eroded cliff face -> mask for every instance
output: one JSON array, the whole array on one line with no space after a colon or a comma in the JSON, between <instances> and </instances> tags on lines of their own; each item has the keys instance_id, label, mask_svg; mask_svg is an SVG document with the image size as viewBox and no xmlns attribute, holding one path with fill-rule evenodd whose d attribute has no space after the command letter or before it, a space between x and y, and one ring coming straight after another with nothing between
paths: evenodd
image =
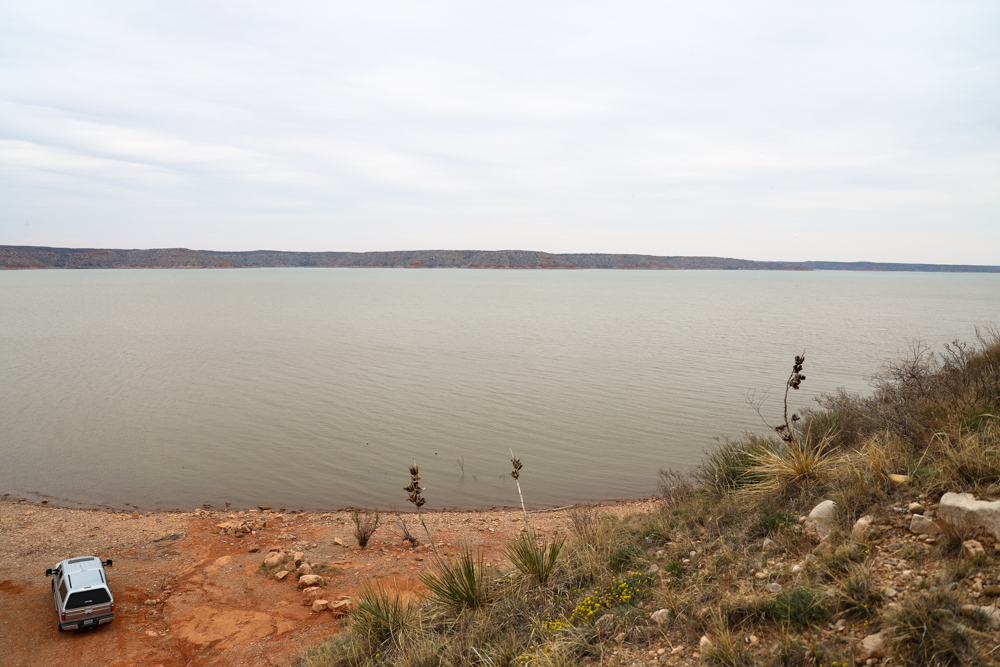
<instances>
[{"instance_id":1,"label":"eroded cliff face","mask_svg":"<svg viewBox=\"0 0 1000 667\"><path fill-rule=\"evenodd\" d=\"M691 257L624 254L554 254L537 251L508 250L494 251L459 250L429 250L352 253L348 252L289 252L267 251L229 252L193 250L181 248L163 249L82 249L18 246L0 246L0 269L89 268L240 268L273 267L436 268L576 269L703 269L810 270L802 264L767 262L711 257Z\"/></svg>"}]
</instances>

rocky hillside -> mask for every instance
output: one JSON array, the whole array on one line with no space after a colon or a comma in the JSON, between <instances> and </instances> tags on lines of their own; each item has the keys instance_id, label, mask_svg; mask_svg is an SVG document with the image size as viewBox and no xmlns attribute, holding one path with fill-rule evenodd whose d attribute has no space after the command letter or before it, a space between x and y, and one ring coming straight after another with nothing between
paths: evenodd
<instances>
[{"instance_id":1,"label":"rocky hillside","mask_svg":"<svg viewBox=\"0 0 1000 667\"><path fill-rule=\"evenodd\" d=\"M252 268L275 267L408 268L587 269L698 270L817 270L910 271L946 272L1000 272L997 266L912 264L855 262L768 262L716 257L586 253L555 254L538 251L507 250L491 251L463 250L432 250L365 252L289 252L265 250L238 252L195 250L182 248L164 249L80 249L26 246L0 246L0 269L91 268Z\"/></svg>"},{"instance_id":2,"label":"rocky hillside","mask_svg":"<svg viewBox=\"0 0 1000 667\"><path fill-rule=\"evenodd\" d=\"M622 254L553 254L536 251L504 250L500 251L450 250L430 250L356 253L348 252L290 252L268 251L226 252L183 249L82 249L0 246L0 268L13 269L70 268L243 268L268 267L438 268L609 269L764 269L809 270L799 264L757 262L746 260L711 257L670 257Z\"/></svg>"}]
</instances>

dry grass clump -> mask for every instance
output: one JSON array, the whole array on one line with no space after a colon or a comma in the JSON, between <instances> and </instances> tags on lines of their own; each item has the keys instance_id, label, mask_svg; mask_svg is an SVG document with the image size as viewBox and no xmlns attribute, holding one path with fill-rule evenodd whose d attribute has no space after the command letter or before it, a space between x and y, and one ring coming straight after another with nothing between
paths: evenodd
<instances>
[{"instance_id":1,"label":"dry grass clump","mask_svg":"<svg viewBox=\"0 0 1000 667\"><path fill-rule=\"evenodd\" d=\"M820 442L813 444L807 439L803 441L796 438L772 449L767 449L751 455L759 481L749 486L748 490L756 494L773 496L785 493L790 487L821 483L831 478L838 465L838 461L830 449L830 441L824 437Z\"/></svg>"},{"instance_id":2,"label":"dry grass clump","mask_svg":"<svg viewBox=\"0 0 1000 667\"><path fill-rule=\"evenodd\" d=\"M885 617L885 626L894 655L900 664L917 667L931 666L938 667L979 664L980 656L973 640L977 633L961 616L962 595L944 589L905 600L898 608L891 611ZM982 624L984 619L975 616L970 619L973 624Z\"/></svg>"},{"instance_id":3,"label":"dry grass clump","mask_svg":"<svg viewBox=\"0 0 1000 667\"><path fill-rule=\"evenodd\" d=\"M356 508L351 511L351 518L354 525L354 535L360 548L365 548L369 541L376 531L380 524L380 516L378 510L370 511L366 510L362 512Z\"/></svg>"}]
</instances>

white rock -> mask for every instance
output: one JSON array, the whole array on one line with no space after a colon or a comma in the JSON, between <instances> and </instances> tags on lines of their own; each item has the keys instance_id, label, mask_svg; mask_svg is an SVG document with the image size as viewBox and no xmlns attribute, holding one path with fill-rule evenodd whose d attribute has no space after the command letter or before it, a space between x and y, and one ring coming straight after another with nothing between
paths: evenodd
<instances>
[{"instance_id":1,"label":"white rock","mask_svg":"<svg viewBox=\"0 0 1000 667\"><path fill-rule=\"evenodd\" d=\"M937 513L937 519L941 527L945 532L965 538L980 537L986 535L992 536L996 540L1000 540L1000 502L993 502L976 500L972 494L966 493L953 493L949 492L942 496Z\"/></svg>"},{"instance_id":2,"label":"white rock","mask_svg":"<svg viewBox=\"0 0 1000 667\"><path fill-rule=\"evenodd\" d=\"M308 574L300 577L298 584L299 588L307 588L313 586L318 586L322 584L322 577L314 574Z\"/></svg>"},{"instance_id":3,"label":"white rock","mask_svg":"<svg viewBox=\"0 0 1000 667\"><path fill-rule=\"evenodd\" d=\"M699 648L703 651L713 648L713 644L711 640L706 636L708 635L703 635L700 639L699 644Z\"/></svg>"},{"instance_id":4,"label":"white rock","mask_svg":"<svg viewBox=\"0 0 1000 667\"><path fill-rule=\"evenodd\" d=\"M660 609L652 614L650 618L651 621L659 625L664 625L669 621L670 617L670 612L666 609Z\"/></svg>"},{"instance_id":5,"label":"white rock","mask_svg":"<svg viewBox=\"0 0 1000 667\"><path fill-rule=\"evenodd\" d=\"M965 557L974 557L980 555L985 555L985 551L984 548L980 542L976 540L967 540L962 543L962 555Z\"/></svg>"},{"instance_id":6,"label":"white rock","mask_svg":"<svg viewBox=\"0 0 1000 667\"><path fill-rule=\"evenodd\" d=\"M913 514L909 529L913 533L919 535L935 535L941 533L941 529L937 524L921 514Z\"/></svg>"},{"instance_id":7,"label":"white rock","mask_svg":"<svg viewBox=\"0 0 1000 667\"><path fill-rule=\"evenodd\" d=\"M866 540L871 529L874 519L872 516L864 516L859 518L852 529L852 539L856 542L862 542Z\"/></svg>"},{"instance_id":8,"label":"white rock","mask_svg":"<svg viewBox=\"0 0 1000 667\"><path fill-rule=\"evenodd\" d=\"M313 602L311 607L313 612L321 612L327 609L329 602L326 600L318 599Z\"/></svg>"},{"instance_id":9,"label":"white rock","mask_svg":"<svg viewBox=\"0 0 1000 667\"><path fill-rule=\"evenodd\" d=\"M825 500L817 505L810 513L803 525L803 532L810 539L817 544L829 535L834 525L836 517L836 505L834 501L830 500Z\"/></svg>"},{"instance_id":10,"label":"white rock","mask_svg":"<svg viewBox=\"0 0 1000 667\"><path fill-rule=\"evenodd\" d=\"M858 653L855 659L857 664L862 664L871 659L876 659L884 657L885 653L885 645L883 633L879 632L869 636L862 640Z\"/></svg>"},{"instance_id":11,"label":"white rock","mask_svg":"<svg viewBox=\"0 0 1000 667\"><path fill-rule=\"evenodd\" d=\"M774 593L774 594L778 593L782 590L782 586L780 584L772 582L765 586L765 590L770 593Z\"/></svg>"}]
</instances>

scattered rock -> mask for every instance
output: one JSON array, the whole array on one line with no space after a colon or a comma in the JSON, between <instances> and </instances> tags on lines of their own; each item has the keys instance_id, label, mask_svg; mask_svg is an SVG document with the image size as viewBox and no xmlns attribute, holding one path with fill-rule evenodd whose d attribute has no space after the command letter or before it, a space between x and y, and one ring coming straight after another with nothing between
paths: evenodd
<instances>
[{"instance_id":1,"label":"scattered rock","mask_svg":"<svg viewBox=\"0 0 1000 667\"><path fill-rule=\"evenodd\" d=\"M652 573L656 573L660 571L660 569L658 565L654 563L649 566L648 572Z\"/></svg>"},{"instance_id":2,"label":"scattered rock","mask_svg":"<svg viewBox=\"0 0 1000 667\"><path fill-rule=\"evenodd\" d=\"M302 602L307 606L311 605L316 600L320 598L323 594L323 589L319 586L311 586L304 589L303 590L304 597Z\"/></svg>"},{"instance_id":3,"label":"scattered rock","mask_svg":"<svg viewBox=\"0 0 1000 667\"><path fill-rule=\"evenodd\" d=\"M879 659L884 657L885 653L885 643L883 634L880 632L870 635L862 640L856 659L856 664L862 664L871 659Z\"/></svg>"},{"instance_id":4,"label":"scattered rock","mask_svg":"<svg viewBox=\"0 0 1000 667\"><path fill-rule=\"evenodd\" d=\"M766 551L770 545L771 546L774 543L772 539L768 537L763 540L762 546L762 550Z\"/></svg>"},{"instance_id":5,"label":"scattered rock","mask_svg":"<svg viewBox=\"0 0 1000 667\"><path fill-rule=\"evenodd\" d=\"M615 615L610 613L602 616L596 621L594 626L598 633L603 634L613 627L615 620Z\"/></svg>"},{"instance_id":6,"label":"scattered rock","mask_svg":"<svg viewBox=\"0 0 1000 667\"><path fill-rule=\"evenodd\" d=\"M258 509L263 512L264 511L272 509L272 505L257 505Z\"/></svg>"},{"instance_id":7,"label":"scattered rock","mask_svg":"<svg viewBox=\"0 0 1000 667\"><path fill-rule=\"evenodd\" d=\"M911 502L908 506L907 511L912 514L919 515L924 514L925 510L924 506L918 502Z\"/></svg>"},{"instance_id":8,"label":"scattered rock","mask_svg":"<svg viewBox=\"0 0 1000 667\"><path fill-rule=\"evenodd\" d=\"M274 578L280 581L286 578L289 574L289 572L285 570L283 570L274 574Z\"/></svg>"},{"instance_id":9,"label":"scattered rock","mask_svg":"<svg viewBox=\"0 0 1000 667\"><path fill-rule=\"evenodd\" d=\"M827 540L823 540L813 549L810 555L813 555L814 557L828 554L834 551L832 544Z\"/></svg>"},{"instance_id":10,"label":"scattered rock","mask_svg":"<svg viewBox=\"0 0 1000 667\"><path fill-rule=\"evenodd\" d=\"M651 614L650 620L658 625L662 625L666 624L669 620L670 616L670 612L666 609L661 609Z\"/></svg>"},{"instance_id":11,"label":"scattered rock","mask_svg":"<svg viewBox=\"0 0 1000 667\"><path fill-rule=\"evenodd\" d=\"M140 515L137 510L134 510L131 516L134 519L139 519L140 517Z\"/></svg>"},{"instance_id":12,"label":"scattered rock","mask_svg":"<svg viewBox=\"0 0 1000 667\"><path fill-rule=\"evenodd\" d=\"M253 546L248 549L248 553L258 553L260 549L258 546Z\"/></svg>"},{"instance_id":13,"label":"scattered rock","mask_svg":"<svg viewBox=\"0 0 1000 667\"><path fill-rule=\"evenodd\" d=\"M292 556L292 560L297 567L303 562L304 558L304 554L301 552L295 552Z\"/></svg>"},{"instance_id":14,"label":"scattered rock","mask_svg":"<svg viewBox=\"0 0 1000 667\"><path fill-rule=\"evenodd\" d=\"M1000 611L995 605L983 606L978 606L970 604L961 605L961 613L965 616L971 616L977 611L985 614L992 629L1000 629Z\"/></svg>"},{"instance_id":15,"label":"scattered rock","mask_svg":"<svg viewBox=\"0 0 1000 667\"><path fill-rule=\"evenodd\" d=\"M298 584L299 588L305 588L313 586L318 586L322 585L323 579L319 575L311 574L300 576Z\"/></svg>"},{"instance_id":16,"label":"scattered rock","mask_svg":"<svg viewBox=\"0 0 1000 667\"><path fill-rule=\"evenodd\" d=\"M339 538L334 538L333 543L335 546L339 546L343 547L344 545L343 541Z\"/></svg>"},{"instance_id":17,"label":"scattered rock","mask_svg":"<svg viewBox=\"0 0 1000 667\"><path fill-rule=\"evenodd\" d=\"M711 649L713 645L712 641L706 636L708 635L703 635L699 641L699 648L703 651Z\"/></svg>"},{"instance_id":18,"label":"scattered rock","mask_svg":"<svg viewBox=\"0 0 1000 667\"><path fill-rule=\"evenodd\" d=\"M911 479L908 475L896 474L889 474L888 477L890 484L898 486L903 485L907 485Z\"/></svg>"},{"instance_id":19,"label":"scattered rock","mask_svg":"<svg viewBox=\"0 0 1000 667\"><path fill-rule=\"evenodd\" d=\"M913 514L909 529L913 533L919 535L933 535L940 534L941 530L936 523L921 514Z\"/></svg>"},{"instance_id":20,"label":"scattered rock","mask_svg":"<svg viewBox=\"0 0 1000 667\"><path fill-rule=\"evenodd\" d=\"M328 603L328 609L336 614L347 614L353 606L353 601L349 598L342 598L340 601Z\"/></svg>"},{"instance_id":21,"label":"scattered rock","mask_svg":"<svg viewBox=\"0 0 1000 667\"><path fill-rule=\"evenodd\" d=\"M782 586L777 583L773 582L768 584L764 587L767 592L774 594L781 592Z\"/></svg>"},{"instance_id":22,"label":"scattered rock","mask_svg":"<svg viewBox=\"0 0 1000 667\"><path fill-rule=\"evenodd\" d=\"M859 518L852 529L852 539L857 542L862 542L866 541L874 520L873 516L864 516Z\"/></svg>"},{"instance_id":23,"label":"scattered rock","mask_svg":"<svg viewBox=\"0 0 1000 667\"><path fill-rule=\"evenodd\" d=\"M1000 502L983 501L977 500L971 493L956 493L948 492L942 496L937 513L938 522L945 531L951 534L967 538L990 536L996 540L1000 540Z\"/></svg>"},{"instance_id":24,"label":"scattered rock","mask_svg":"<svg viewBox=\"0 0 1000 667\"><path fill-rule=\"evenodd\" d=\"M984 595L995 597L1000 596L1000 585L986 585L983 589Z\"/></svg>"},{"instance_id":25,"label":"scattered rock","mask_svg":"<svg viewBox=\"0 0 1000 667\"><path fill-rule=\"evenodd\" d=\"M282 560L279 554L270 555L264 559L263 563L265 567L270 568L276 567L281 564Z\"/></svg>"},{"instance_id":26,"label":"scattered rock","mask_svg":"<svg viewBox=\"0 0 1000 667\"><path fill-rule=\"evenodd\" d=\"M811 511L803 525L803 533L811 540L815 543L819 543L829 535L835 523L836 515L836 503L831 500L825 500L820 503Z\"/></svg>"},{"instance_id":27,"label":"scattered rock","mask_svg":"<svg viewBox=\"0 0 1000 667\"><path fill-rule=\"evenodd\" d=\"M889 598L894 598L898 595L898 591L891 587L886 587L883 591L884 595Z\"/></svg>"},{"instance_id":28,"label":"scattered rock","mask_svg":"<svg viewBox=\"0 0 1000 667\"><path fill-rule=\"evenodd\" d=\"M614 640L615 642L620 644L620 643L624 642L627 637L626 633L622 632L621 632L616 635L615 634Z\"/></svg>"},{"instance_id":29,"label":"scattered rock","mask_svg":"<svg viewBox=\"0 0 1000 667\"><path fill-rule=\"evenodd\" d=\"M214 565L217 566L223 566L227 565L232 561L231 556L226 555L219 558L215 560Z\"/></svg>"},{"instance_id":30,"label":"scattered rock","mask_svg":"<svg viewBox=\"0 0 1000 667\"><path fill-rule=\"evenodd\" d=\"M962 547L961 552L964 557L975 557L981 555L985 556L985 549L979 541L975 540L962 541Z\"/></svg>"},{"instance_id":31,"label":"scattered rock","mask_svg":"<svg viewBox=\"0 0 1000 667\"><path fill-rule=\"evenodd\" d=\"M148 599L144 601L144 605L149 606L155 606L155 605L160 603L160 599Z\"/></svg>"},{"instance_id":32,"label":"scattered rock","mask_svg":"<svg viewBox=\"0 0 1000 667\"><path fill-rule=\"evenodd\" d=\"M298 567L297 572L301 575L309 575L313 574L312 567L307 563L303 563Z\"/></svg>"},{"instance_id":33,"label":"scattered rock","mask_svg":"<svg viewBox=\"0 0 1000 667\"><path fill-rule=\"evenodd\" d=\"M326 600L318 599L313 602L311 607L313 612L321 612L327 610L329 602Z\"/></svg>"},{"instance_id":34,"label":"scattered rock","mask_svg":"<svg viewBox=\"0 0 1000 667\"><path fill-rule=\"evenodd\" d=\"M791 574L797 574L803 570L802 566L798 564L794 564L790 569Z\"/></svg>"}]
</instances>

